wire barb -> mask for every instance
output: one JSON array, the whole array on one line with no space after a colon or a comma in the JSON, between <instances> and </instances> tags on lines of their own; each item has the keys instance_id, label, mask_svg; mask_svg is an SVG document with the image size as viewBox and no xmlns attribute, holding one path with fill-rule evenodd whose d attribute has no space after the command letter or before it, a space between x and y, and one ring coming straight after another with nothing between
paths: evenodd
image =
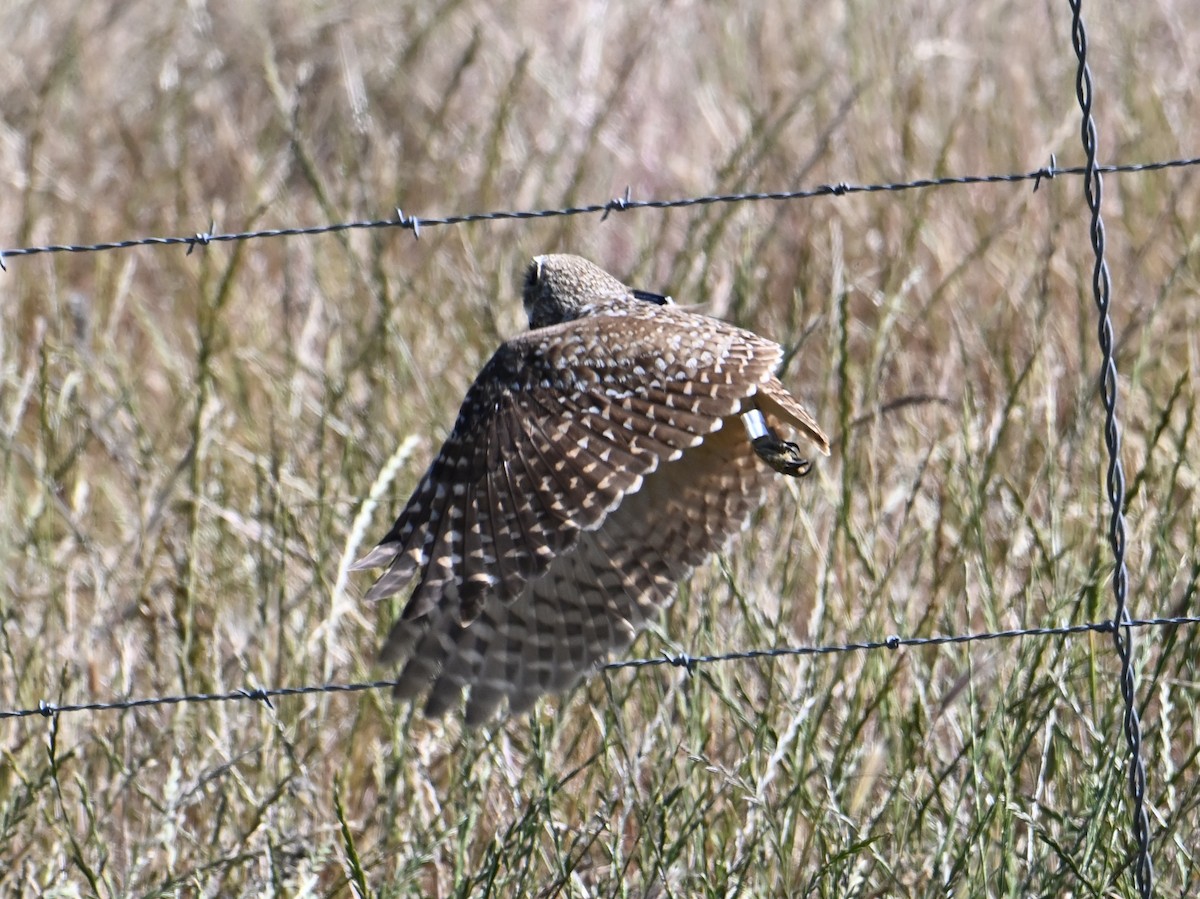
<instances>
[{"instance_id":1,"label":"wire barb","mask_svg":"<svg viewBox=\"0 0 1200 899\"><path fill-rule=\"evenodd\" d=\"M607 220L612 211L623 212L630 208L631 200L631 187L627 185L622 197L612 198L606 205L603 213L601 217L602 222Z\"/></svg>"},{"instance_id":2,"label":"wire barb","mask_svg":"<svg viewBox=\"0 0 1200 899\"><path fill-rule=\"evenodd\" d=\"M204 232L197 232L192 238L188 239L188 249L185 255L190 256L196 246L207 247L214 238L215 225L215 221L210 220L210 226L208 230Z\"/></svg>"},{"instance_id":3,"label":"wire barb","mask_svg":"<svg viewBox=\"0 0 1200 899\"><path fill-rule=\"evenodd\" d=\"M396 207L395 211L397 216L395 224L402 228L410 229L413 233L414 239L419 241L420 237L420 232L421 220L416 217L408 218L405 215L400 207Z\"/></svg>"},{"instance_id":4,"label":"wire barb","mask_svg":"<svg viewBox=\"0 0 1200 899\"><path fill-rule=\"evenodd\" d=\"M1057 173L1056 154L1051 153L1049 166L1038 171L1034 180L1033 191L1035 194L1041 185L1042 179L1053 180Z\"/></svg>"},{"instance_id":5,"label":"wire barb","mask_svg":"<svg viewBox=\"0 0 1200 899\"><path fill-rule=\"evenodd\" d=\"M263 688L256 688L254 689L243 689L239 691L246 699L263 702L269 708L274 710L274 706L271 700L270 691Z\"/></svg>"},{"instance_id":6,"label":"wire barb","mask_svg":"<svg viewBox=\"0 0 1200 899\"><path fill-rule=\"evenodd\" d=\"M694 675L698 666L698 659L685 653L672 656L671 654L664 653L665 660L674 667L680 667L685 669L688 676L690 677Z\"/></svg>"}]
</instances>

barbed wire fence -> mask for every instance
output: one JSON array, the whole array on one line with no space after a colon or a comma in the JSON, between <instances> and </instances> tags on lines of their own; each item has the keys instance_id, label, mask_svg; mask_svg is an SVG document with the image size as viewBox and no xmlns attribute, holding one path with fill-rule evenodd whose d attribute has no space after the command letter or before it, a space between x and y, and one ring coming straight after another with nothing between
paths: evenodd
<instances>
[{"instance_id":1,"label":"barbed wire fence","mask_svg":"<svg viewBox=\"0 0 1200 899\"><path fill-rule=\"evenodd\" d=\"M588 205L530 210L499 210L428 217L408 215L399 207L391 217L306 226L223 233L210 229L188 236L149 236L86 244L54 244L0 249L0 270L7 271L6 261L45 254L103 252L144 247L186 246L188 254L214 243L328 234L361 229L402 228L419 240L422 229L477 223L590 215L607 216L647 209L661 210L718 204L789 201L944 187L1032 182L1035 192L1043 180L1064 176L1082 176L1090 219L1089 234L1094 257L1092 288L1098 316L1097 334L1101 355L1099 393L1104 414L1102 433L1108 461L1105 483L1110 514L1106 537L1112 554L1114 609L1111 619L1079 624L924 637L889 636L884 640L743 650L709 655L667 655L610 662L602 671L670 665L692 672L703 665L785 657L818 656L1030 638L1063 638L1092 633L1109 633L1120 661L1118 696L1124 707L1123 728L1128 754L1128 781L1134 844L1134 879L1139 896L1152 897L1154 885L1140 719L1138 715L1133 642L1133 630L1200 625L1200 615L1133 619L1129 611L1130 588L1126 562L1125 477L1122 465L1110 274L1105 256L1105 233L1102 212L1102 176L1146 173L1200 165L1200 157L1122 164L1099 165L1094 91L1087 59L1087 38L1079 0L1068 0L1072 11L1072 45L1077 59L1076 94L1079 106L1085 165L1059 167L1054 157L1042 168L1016 173L955 176L869 184L827 184L805 189L705 195L663 200L634 199L630 188L620 197ZM34 708L0 709L0 719L53 718L67 713L121 711L178 704L245 701L271 704L272 699L315 694L350 693L392 688L397 681L387 679L352 683L326 683L287 687L249 687L221 693L199 693L65 704L42 701Z\"/></svg>"}]
</instances>

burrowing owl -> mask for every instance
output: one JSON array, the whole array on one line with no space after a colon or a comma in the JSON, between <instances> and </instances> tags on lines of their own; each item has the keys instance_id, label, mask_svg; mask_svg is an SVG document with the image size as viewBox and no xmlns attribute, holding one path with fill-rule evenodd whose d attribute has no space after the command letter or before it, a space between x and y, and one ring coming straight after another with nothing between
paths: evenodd
<instances>
[{"instance_id":1,"label":"burrowing owl","mask_svg":"<svg viewBox=\"0 0 1200 899\"><path fill-rule=\"evenodd\" d=\"M540 694L567 689L614 651L628 646L643 623L668 602L679 580L744 526L774 471L802 476L810 466L796 445L780 439L774 428L785 424L828 456L827 436L774 375L783 353L777 344L717 319L684 310L667 298L630 288L588 261L571 255L545 255L532 260L524 282L524 302L531 330L503 344L484 367L465 397L453 430L386 538L354 568L389 566L367 595L374 601L397 593L415 578L417 584L381 652L383 662L403 664L395 693L408 698L427 691L426 714L439 715L467 695L466 720L474 725L491 717L506 698L511 712L527 709Z\"/></svg>"}]
</instances>

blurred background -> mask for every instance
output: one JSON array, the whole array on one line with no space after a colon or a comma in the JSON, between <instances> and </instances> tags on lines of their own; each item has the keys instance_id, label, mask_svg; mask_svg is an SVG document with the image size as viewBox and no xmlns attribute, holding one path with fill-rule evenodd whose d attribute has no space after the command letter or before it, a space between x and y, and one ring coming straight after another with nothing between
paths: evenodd
<instances>
[{"instance_id":1,"label":"blurred background","mask_svg":"<svg viewBox=\"0 0 1200 899\"><path fill-rule=\"evenodd\" d=\"M516 282L532 254L578 252L628 281L746 326L788 347L784 378L836 442L810 479L782 485L739 541L685 584L663 627L639 638L630 656L726 651L1089 622L1112 614L1091 248L1081 177L1049 180L609 214L396 230L9 258L0 279L0 709L388 677L373 654L397 607L362 604L370 575L344 576L345 562L384 533L450 427L465 389L499 342L526 327ZM1106 634L905 650L602 673L528 715L476 733L424 718L383 691L85 712L0 722L0 884L7 895L1133 896L1118 661ZM325 224L349 220L553 208L630 196L642 200L1015 172L1083 163L1068 4L998 2L620 3L471 2L120 3L13 0L6 8L0 71L0 245L7 248ZM1135 617L1194 613L1197 581L1197 186L1193 168L1107 177L1104 195L1129 493L1130 610ZM1198 155L1196 2L1085 8L1102 162L1146 162ZM1200 889L1196 628L1140 630L1136 636L1150 819L1162 895Z\"/></svg>"}]
</instances>

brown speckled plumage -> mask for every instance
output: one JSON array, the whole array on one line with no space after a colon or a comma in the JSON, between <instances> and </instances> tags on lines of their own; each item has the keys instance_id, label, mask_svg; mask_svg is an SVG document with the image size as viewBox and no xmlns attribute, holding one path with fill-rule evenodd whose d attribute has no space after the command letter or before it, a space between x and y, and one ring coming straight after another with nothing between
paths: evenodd
<instances>
[{"instance_id":1,"label":"brown speckled plumage","mask_svg":"<svg viewBox=\"0 0 1200 899\"><path fill-rule=\"evenodd\" d=\"M529 267L523 295L532 330L502 344L471 386L449 437L388 535L355 568L389 566L367 595L374 600L397 594L415 579L417 584L381 651L384 662L402 664L398 696L427 694L426 713L437 716L458 703L467 690L466 720L474 725L494 715L505 699L511 711L526 709L540 694L567 689L608 655L628 645L641 625L671 598L677 582L744 525L773 475L774 455L754 449L740 415L758 408L769 426L787 425L828 455L828 439L773 374L783 355L778 345L749 332L630 289L583 258L552 254L536 258ZM774 447L797 451L770 432Z\"/></svg>"}]
</instances>

